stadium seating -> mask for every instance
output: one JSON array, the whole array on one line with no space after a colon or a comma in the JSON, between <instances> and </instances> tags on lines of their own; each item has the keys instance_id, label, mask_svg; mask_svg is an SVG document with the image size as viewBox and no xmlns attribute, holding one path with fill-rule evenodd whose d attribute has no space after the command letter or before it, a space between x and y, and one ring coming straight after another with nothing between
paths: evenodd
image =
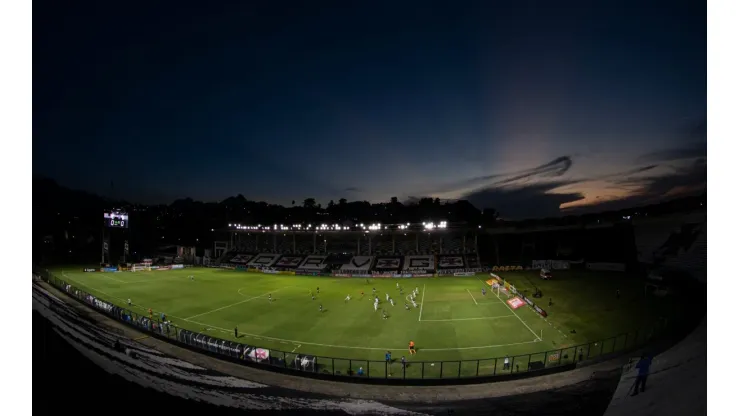
<instances>
[{"instance_id":1,"label":"stadium seating","mask_svg":"<svg viewBox=\"0 0 740 416\"><path fill-rule=\"evenodd\" d=\"M371 269L374 271L385 273L390 272L396 272L400 271L403 264L403 256L379 256L375 258L374 264Z\"/></svg>"},{"instance_id":2,"label":"stadium seating","mask_svg":"<svg viewBox=\"0 0 740 416\"><path fill-rule=\"evenodd\" d=\"M282 269L296 269L304 260L305 256L301 255L290 254L288 255L283 255L275 262L274 267Z\"/></svg>"},{"instance_id":3,"label":"stadium seating","mask_svg":"<svg viewBox=\"0 0 740 416\"><path fill-rule=\"evenodd\" d=\"M403 270L426 271L435 270L435 261L433 255L407 255L405 259Z\"/></svg>"},{"instance_id":4,"label":"stadium seating","mask_svg":"<svg viewBox=\"0 0 740 416\"><path fill-rule=\"evenodd\" d=\"M310 255L306 256L298 266L297 269L301 270L310 271L319 271L323 270L328 266L325 262L329 256L319 255Z\"/></svg>"},{"instance_id":5,"label":"stadium seating","mask_svg":"<svg viewBox=\"0 0 740 416\"><path fill-rule=\"evenodd\" d=\"M348 263L341 266L340 271L347 272L352 272L369 273L370 269L373 264L374 256L353 256Z\"/></svg>"},{"instance_id":6,"label":"stadium seating","mask_svg":"<svg viewBox=\"0 0 740 416\"><path fill-rule=\"evenodd\" d=\"M440 255L438 259L438 268L442 270L447 269L463 269L466 267L465 263L465 259L463 255Z\"/></svg>"},{"instance_id":7,"label":"stadium seating","mask_svg":"<svg viewBox=\"0 0 740 416\"><path fill-rule=\"evenodd\" d=\"M275 264L281 256L278 254L274 254L267 252L263 252L256 255L249 261L248 266L251 267L271 267L275 265Z\"/></svg>"}]
</instances>

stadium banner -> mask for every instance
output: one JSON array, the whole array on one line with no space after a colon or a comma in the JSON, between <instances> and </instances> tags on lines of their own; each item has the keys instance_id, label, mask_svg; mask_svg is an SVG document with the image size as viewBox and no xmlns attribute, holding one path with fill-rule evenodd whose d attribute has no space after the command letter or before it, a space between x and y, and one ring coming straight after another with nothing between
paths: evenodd
<instances>
[{"instance_id":1,"label":"stadium banner","mask_svg":"<svg viewBox=\"0 0 740 416\"><path fill-rule=\"evenodd\" d=\"M409 277L432 277L436 276L432 273L425 273L421 274L413 274Z\"/></svg>"},{"instance_id":2,"label":"stadium banner","mask_svg":"<svg viewBox=\"0 0 740 416\"><path fill-rule=\"evenodd\" d=\"M626 265L623 263L603 263L586 263L586 268L590 270L601 271L609 271L624 272L626 269Z\"/></svg>"},{"instance_id":3,"label":"stadium banner","mask_svg":"<svg viewBox=\"0 0 740 416\"><path fill-rule=\"evenodd\" d=\"M535 304L534 303L533 307L539 314L546 318L548 316L546 312L541 308Z\"/></svg>"},{"instance_id":4,"label":"stadium banner","mask_svg":"<svg viewBox=\"0 0 740 416\"><path fill-rule=\"evenodd\" d=\"M222 265L220 266L219 267L219 268L224 269L231 270L235 270L235 268L234 266L226 265Z\"/></svg>"},{"instance_id":5,"label":"stadium banner","mask_svg":"<svg viewBox=\"0 0 740 416\"><path fill-rule=\"evenodd\" d=\"M457 272L453 274L455 275L453 276L460 277L469 276L473 276L476 274L472 272Z\"/></svg>"},{"instance_id":6,"label":"stadium banner","mask_svg":"<svg viewBox=\"0 0 740 416\"><path fill-rule=\"evenodd\" d=\"M118 272L118 269L116 268L111 267L101 268L102 273L103 272Z\"/></svg>"},{"instance_id":7,"label":"stadium banner","mask_svg":"<svg viewBox=\"0 0 740 416\"><path fill-rule=\"evenodd\" d=\"M84 271L82 272L99 272L100 270L101 269L93 268L86 268L82 270Z\"/></svg>"},{"instance_id":8,"label":"stadium banner","mask_svg":"<svg viewBox=\"0 0 740 416\"><path fill-rule=\"evenodd\" d=\"M267 274L276 274L280 273L278 271L273 269L269 269L265 268L266 269L262 269L262 273Z\"/></svg>"},{"instance_id":9,"label":"stadium banner","mask_svg":"<svg viewBox=\"0 0 740 416\"><path fill-rule=\"evenodd\" d=\"M570 262L563 260L532 260L532 268L538 269L561 270L566 270L570 269Z\"/></svg>"},{"instance_id":10,"label":"stadium banner","mask_svg":"<svg viewBox=\"0 0 740 416\"><path fill-rule=\"evenodd\" d=\"M184 265L182 264L173 264L171 267L172 270L179 269L183 269L184 267Z\"/></svg>"},{"instance_id":11,"label":"stadium banner","mask_svg":"<svg viewBox=\"0 0 740 416\"><path fill-rule=\"evenodd\" d=\"M523 299L529 306L534 307L534 303L528 298L526 296L522 296Z\"/></svg>"},{"instance_id":12,"label":"stadium banner","mask_svg":"<svg viewBox=\"0 0 740 416\"><path fill-rule=\"evenodd\" d=\"M156 269L158 270L171 270L171 266L161 266ZM154 269L154 267L151 268Z\"/></svg>"},{"instance_id":13,"label":"stadium banner","mask_svg":"<svg viewBox=\"0 0 740 416\"><path fill-rule=\"evenodd\" d=\"M258 272L261 271L257 268L252 267L248 267L247 270L249 272Z\"/></svg>"},{"instance_id":14,"label":"stadium banner","mask_svg":"<svg viewBox=\"0 0 740 416\"><path fill-rule=\"evenodd\" d=\"M237 265L235 268L235 270L240 271L248 271L249 269L244 265Z\"/></svg>"},{"instance_id":15,"label":"stadium banner","mask_svg":"<svg viewBox=\"0 0 740 416\"><path fill-rule=\"evenodd\" d=\"M333 273L332 276L335 277L352 277L351 275L343 273Z\"/></svg>"},{"instance_id":16,"label":"stadium banner","mask_svg":"<svg viewBox=\"0 0 740 416\"><path fill-rule=\"evenodd\" d=\"M375 277L369 274L351 274L350 277L365 278L366 278Z\"/></svg>"},{"instance_id":17,"label":"stadium banner","mask_svg":"<svg viewBox=\"0 0 740 416\"><path fill-rule=\"evenodd\" d=\"M495 266L493 267L493 271L503 272L516 271L520 271L524 270L522 266L518 265L519 266Z\"/></svg>"},{"instance_id":18,"label":"stadium banner","mask_svg":"<svg viewBox=\"0 0 740 416\"><path fill-rule=\"evenodd\" d=\"M323 274L317 271L310 271L304 270L300 270L295 272L295 275L304 276L322 276ZM331 274L328 275L331 276Z\"/></svg>"},{"instance_id":19,"label":"stadium banner","mask_svg":"<svg viewBox=\"0 0 740 416\"><path fill-rule=\"evenodd\" d=\"M526 304L520 297L516 296L506 301L506 302L511 308L516 310L517 309L521 307L526 305Z\"/></svg>"},{"instance_id":20,"label":"stadium banner","mask_svg":"<svg viewBox=\"0 0 740 416\"><path fill-rule=\"evenodd\" d=\"M294 271L279 271L278 274L285 275L296 275L296 272Z\"/></svg>"}]
</instances>

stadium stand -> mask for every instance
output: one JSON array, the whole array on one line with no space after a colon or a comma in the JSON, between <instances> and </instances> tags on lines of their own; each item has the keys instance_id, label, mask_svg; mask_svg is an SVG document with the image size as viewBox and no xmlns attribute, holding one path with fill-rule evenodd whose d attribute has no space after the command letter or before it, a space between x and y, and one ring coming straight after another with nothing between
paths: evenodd
<instances>
[{"instance_id":1,"label":"stadium stand","mask_svg":"<svg viewBox=\"0 0 740 416\"><path fill-rule=\"evenodd\" d=\"M672 414L691 415L706 414L707 406L707 394L696 394L707 390L707 322L705 318L702 324L683 340L668 350L652 358L645 391L633 397L637 371L634 365L639 361L639 357L633 357L629 365L624 368L621 379L615 391L610 404L605 413L606 416L616 416L646 414ZM681 391L692 392L688 394L676 394Z\"/></svg>"},{"instance_id":2,"label":"stadium stand","mask_svg":"<svg viewBox=\"0 0 740 416\"><path fill-rule=\"evenodd\" d=\"M403 264L403 256L378 256L375 260L374 264L371 270L375 272L385 273L392 272L396 272L400 271Z\"/></svg>"},{"instance_id":3,"label":"stadium stand","mask_svg":"<svg viewBox=\"0 0 740 416\"><path fill-rule=\"evenodd\" d=\"M304 255L284 255L275 263L274 267L285 269L295 269L302 263L304 259Z\"/></svg>"},{"instance_id":4,"label":"stadium stand","mask_svg":"<svg viewBox=\"0 0 740 416\"><path fill-rule=\"evenodd\" d=\"M270 267L274 265L278 260L281 256L278 254L274 254L267 252L262 252L262 253L255 255L248 264L248 266L253 267Z\"/></svg>"},{"instance_id":5,"label":"stadium stand","mask_svg":"<svg viewBox=\"0 0 740 416\"><path fill-rule=\"evenodd\" d=\"M330 270L337 270L346 264L350 263L351 259L352 259L353 255L349 254L337 253L328 255L324 261L324 264L327 265Z\"/></svg>"},{"instance_id":6,"label":"stadium stand","mask_svg":"<svg viewBox=\"0 0 740 416\"><path fill-rule=\"evenodd\" d=\"M340 271L350 273L366 274L369 273L370 269L373 264L374 256L353 256L348 263L341 266Z\"/></svg>"},{"instance_id":7,"label":"stadium stand","mask_svg":"<svg viewBox=\"0 0 740 416\"><path fill-rule=\"evenodd\" d=\"M324 269L327 265L325 262L328 256L320 255L309 255L303 259L303 260L296 269L302 270L311 271L320 271Z\"/></svg>"},{"instance_id":8,"label":"stadium stand","mask_svg":"<svg viewBox=\"0 0 740 416\"><path fill-rule=\"evenodd\" d=\"M477 253L470 253L465 255L465 259L466 267L469 268L476 269L474 268L479 268L481 267L479 259Z\"/></svg>"},{"instance_id":9,"label":"stadium stand","mask_svg":"<svg viewBox=\"0 0 740 416\"><path fill-rule=\"evenodd\" d=\"M464 256L460 255L440 255L438 261L438 268L443 270L446 269L458 269L465 268Z\"/></svg>"},{"instance_id":10,"label":"stadium stand","mask_svg":"<svg viewBox=\"0 0 740 416\"><path fill-rule=\"evenodd\" d=\"M403 270L414 271L422 271L426 272L435 269L435 260L433 255L407 255L405 259Z\"/></svg>"},{"instance_id":11,"label":"stadium stand","mask_svg":"<svg viewBox=\"0 0 740 416\"><path fill-rule=\"evenodd\" d=\"M238 253L233 255L228 261L229 263L238 264L246 264L248 263L252 256L253 255L247 254Z\"/></svg>"}]
</instances>

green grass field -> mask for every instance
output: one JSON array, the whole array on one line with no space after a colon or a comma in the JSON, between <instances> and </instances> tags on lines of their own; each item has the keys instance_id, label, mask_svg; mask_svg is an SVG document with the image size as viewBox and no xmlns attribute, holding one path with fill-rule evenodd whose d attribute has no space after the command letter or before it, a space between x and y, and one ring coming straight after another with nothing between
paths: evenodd
<instances>
[{"instance_id":1,"label":"green grass field","mask_svg":"<svg viewBox=\"0 0 740 416\"><path fill-rule=\"evenodd\" d=\"M356 368L363 364L361 360L383 360L385 351L391 351L396 361L404 355L411 365L406 372L420 372L423 365L426 373L452 377L503 368L503 361L491 358L539 353L530 359L545 362L546 353L562 349L572 359L575 353L573 346L610 337L652 324L660 317L670 317L679 306L673 299L645 297L643 283L618 273L578 272L557 272L554 280L543 282L535 271L497 273L529 296L537 285L545 296L535 300L550 314L546 320L527 306L514 310L488 289L485 297L480 291L489 276L395 279L317 277L262 274L207 268L147 272L83 273L80 269L51 270L57 277L102 299L123 307L130 297L134 312L142 314L151 307L157 316L161 311L177 326L224 339L289 353L288 359L297 353L339 358L334 364L336 368ZM418 286L417 308L404 309L405 298ZM604 348L618 348L632 340L617 339L613 345L595 346L593 356ZM374 365L369 368L371 376L384 376L385 366ZM381 301L378 312L373 310L372 293L375 286ZM416 343L418 354L410 356L406 347L411 339ZM529 357L515 357L512 362L526 368ZM433 364L444 361L488 359L480 362ZM395 300L395 307L384 300L386 292ZM381 308L388 312L390 319L382 320ZM319 293L313 301L310 292L318 289ZM234 327L239 328L239 339L234 338ZM403 287L403 296L396 287L396 282ZM617 288L621 291L620 299L615 298ZM344 302L348 293L352 300Z\"/></svg>"}]
</instances>

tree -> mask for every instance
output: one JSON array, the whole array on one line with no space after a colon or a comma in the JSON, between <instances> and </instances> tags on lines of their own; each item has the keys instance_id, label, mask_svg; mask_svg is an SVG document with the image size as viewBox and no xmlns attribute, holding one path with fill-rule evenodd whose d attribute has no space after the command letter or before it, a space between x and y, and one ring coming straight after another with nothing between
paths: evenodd
<instances>
[{"instance_id":1,"label":"tree","mask_svg":"<svg viewBox=\"0 0 740 416\"><path fill-rule=\"evenodd\" d=\"M292 200L291 203L292 206L296 205L295 204L295 200Z\"/></svg>"},{"instance_id":2,"label":"tree","mask_svg":"<svg viewBox=\"0 0 740 416\"><path fill-rule=\"evenodd\" d=\"M395 197L391 197L391 204L393 205L397 205L398 203L398 198L394 196Z\"/></svg>"},{"instance_id":3,"label":"tree","mask_svg":"<svg viewBox=\"0 0 740 416\"><path fill-rule=\"evenodd\" d=\"M327 209L332 209L335 205L334 200L330 200L327 206Z\"/></svg>"},{"instance_id":4,"label":"tree","mask_svg":"<svg viewBox=\"0 0 740 416\"><path fill-rule=\"evenodd\" d=\"M345 198L341 198L339 201L339 205L345 205L347 204L347 200Z\"/></svg>"},{"instance_id":5,"label":"tree","mask_svg":"<svg viewBox=\"0 0 740 416\"><path fill-rule=\"evenodd\" d=\"M304 208L315 208L316 206L316 202L314 198L308 198L304 200L303 205Z\"/></svg>"}]
</instances>

